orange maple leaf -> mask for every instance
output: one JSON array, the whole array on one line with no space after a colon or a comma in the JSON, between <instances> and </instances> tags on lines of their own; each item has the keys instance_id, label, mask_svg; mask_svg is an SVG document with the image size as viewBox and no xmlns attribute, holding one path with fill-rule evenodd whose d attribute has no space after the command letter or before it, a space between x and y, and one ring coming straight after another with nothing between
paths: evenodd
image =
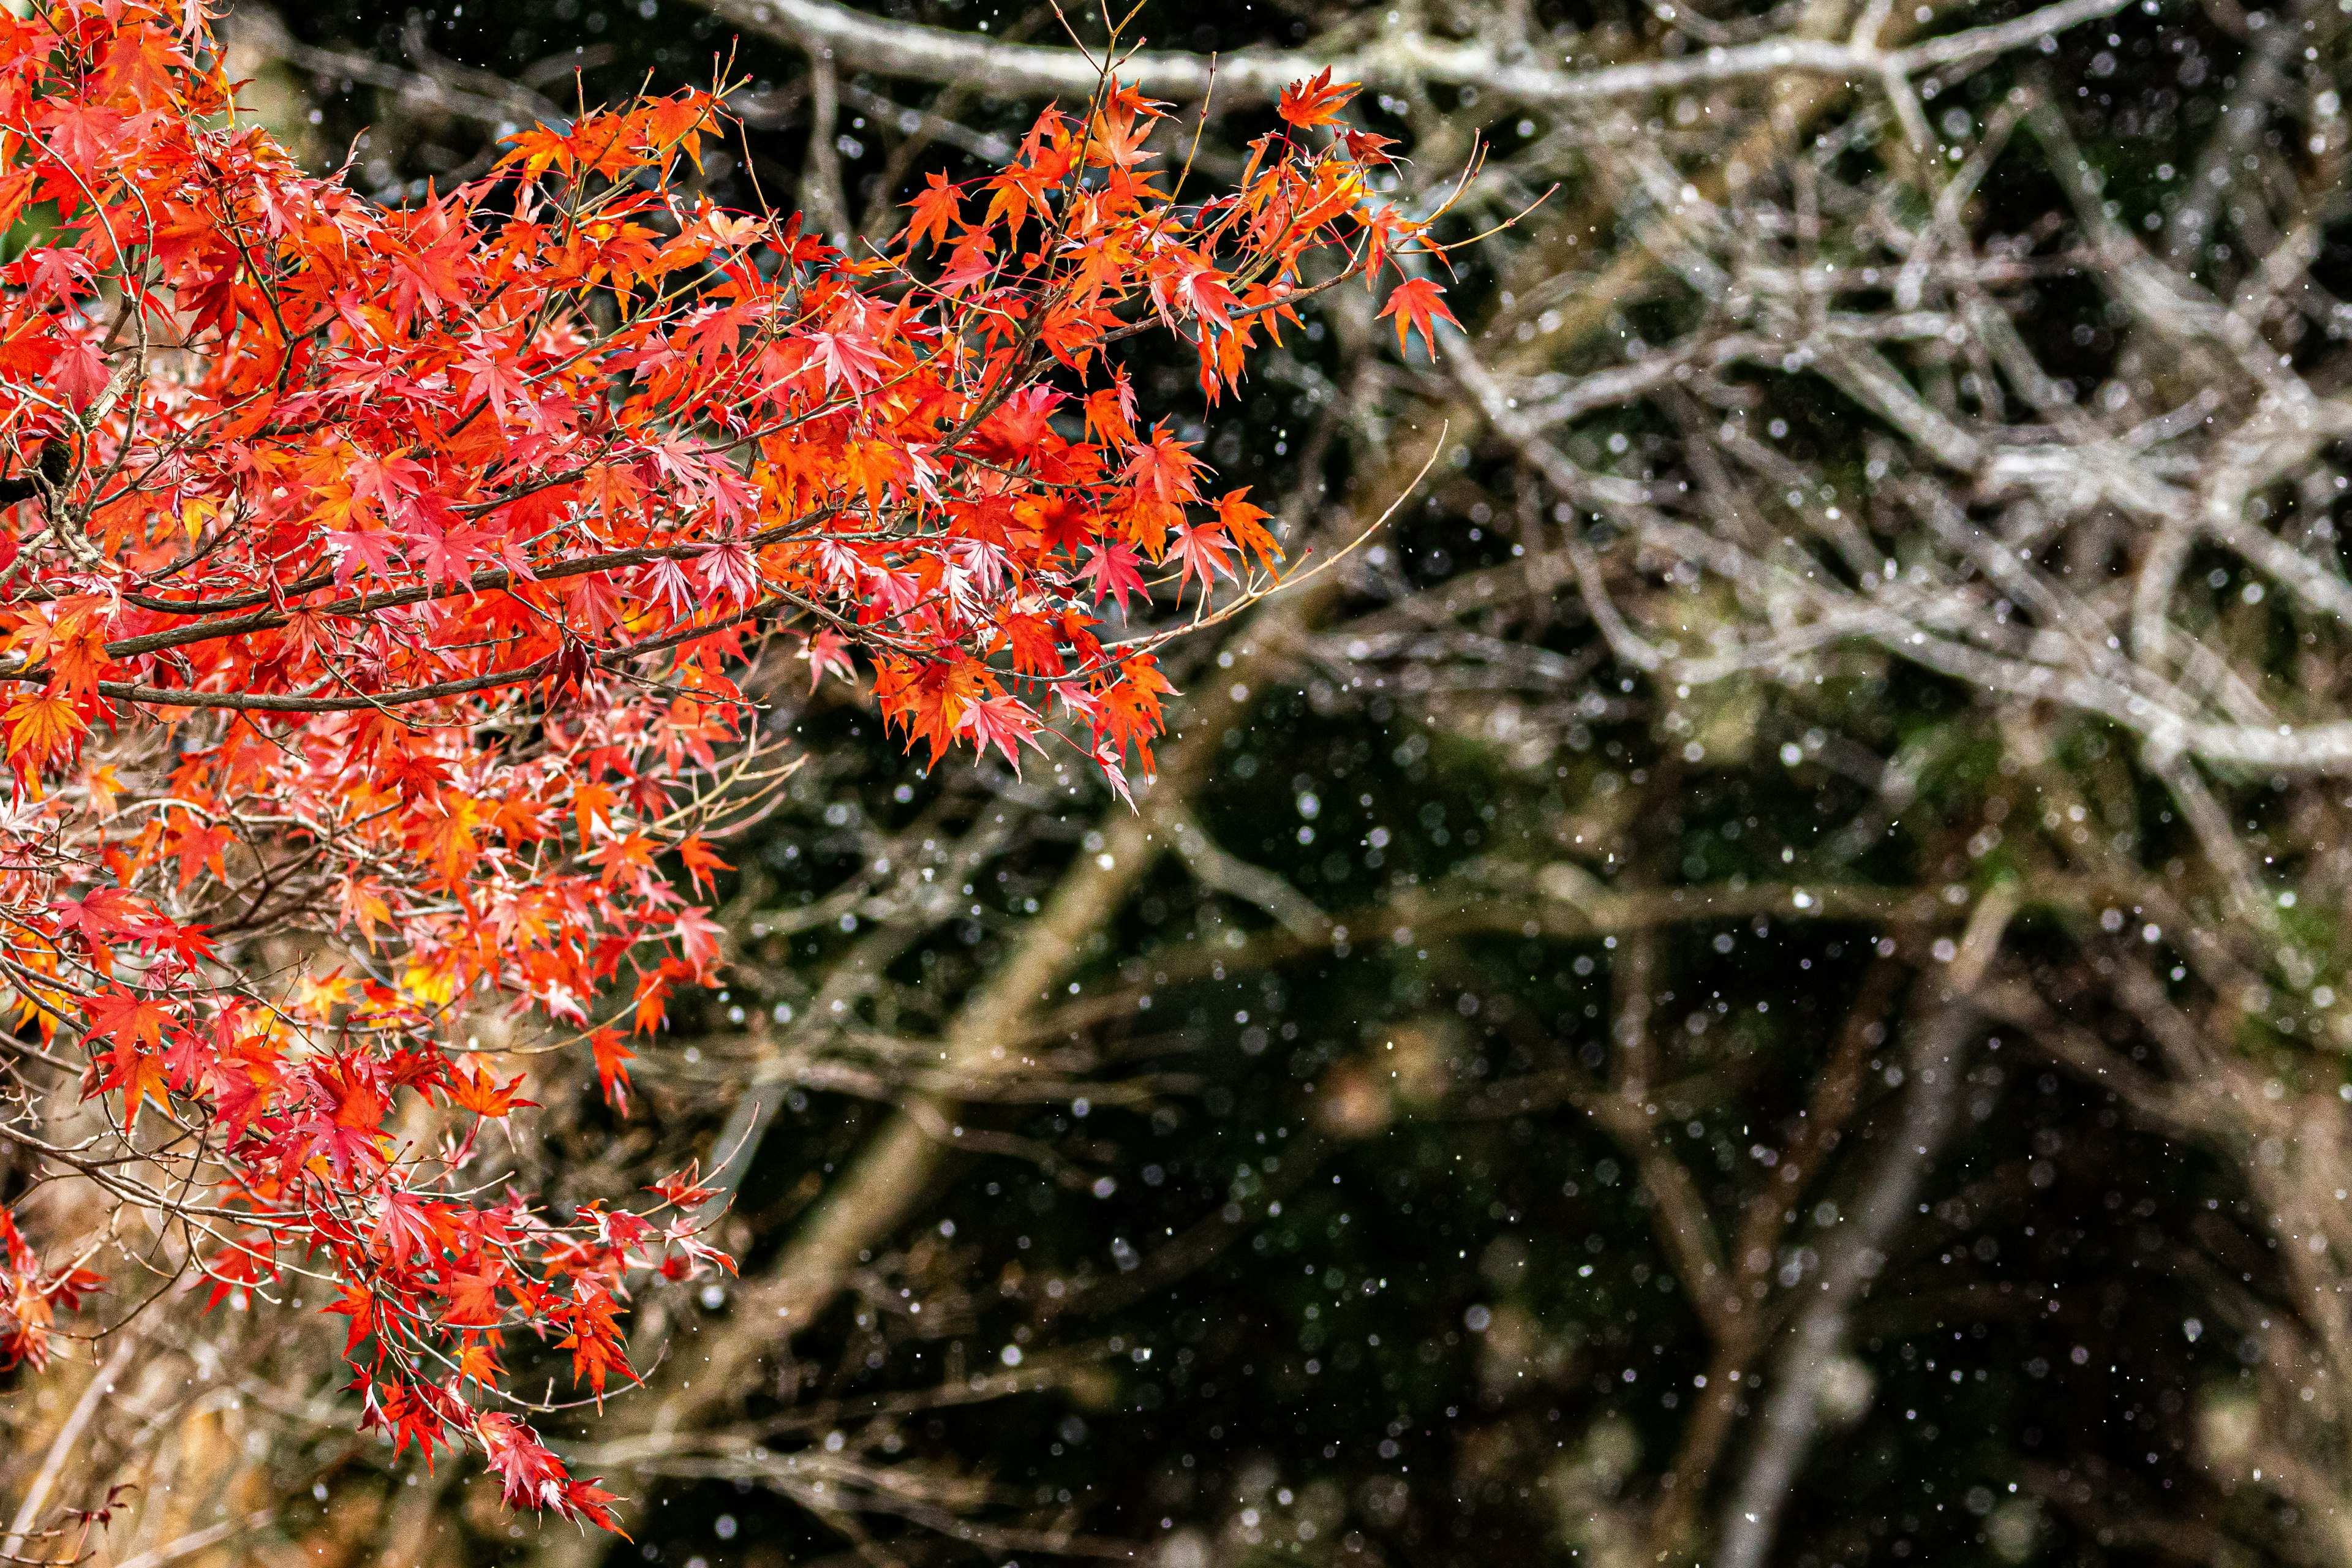
<instances>
[{"instance_id":1,"label":"orange maple leaf","mask_svg":"<svg viewBox=\"0 0 2352 1568\"><path fill-rule=\"evenodd\" d=\"M601 783L586 782L574 786L571 796L581 839L584 844L599 824L609 823L610 812L615 799L614 790Z\"/></svg>"},{"instance_id":2,"label":"orange maple leaf","mask_svg":"<svg viewBox=\"0 0 2352 1568\"><path fill-rule=\"evenodd\" d=\"M914 210L904 238L909 252L927 234L930 235L932 250L946 240L949 223L961 223L959 203L960 192L939 171L929 173L927 187L906 205Z\"/></svg>"},{"instance_id":3,"label":"orange maple leaf","mask_svg":"<svg viewBox=\"0 0 2352 1568\"><path fill-rule=\"evenodd\" d=\"M1376 319L1394 317L1401 352L1408 348L1408 328L1420 331L1433 361L1435 357L1433 318L1441 318L1459 328L1459 323L1442 300L1443 288L1427 278L1411 278L1399 284Z\"/></svg>"},{"instance_id":4,"label":"orange maple leaf","mask_svg":"<svg viewBox=\"0 0 2352 1568\"><path fill-rule=\"evenodd\" d=\"M446 1093L453 1103L487 1119L502 1119L518 1107L530 1107L537 1103L517 1097L525 1077L520 1074L501 1086L494 1075L470 1064L451 1072Z\"/></svg>"},{"instance_id":5,"label":"orange maple leaf","mask_svg":"<svg viewBox=\"0 0 2352 1568\"><path fill-rule=\"evenodd\" d=\"M1281 91L1276 112L1284 121L1303 130L1334 121L1338 110L1360 90L1360 83L1343 83L1334 86L1330 83L1331 69L1327 66L1315 79L1291 83Z\"/></svg>"},{"instance_id":6,"label":"orange maple leaf","mask_svg":"<svg viewBox=\"0 0 2352 1568\"><path fill-rule=\"evenodd\" d=\"M1271 514L1245 500L1251 487L1244 487L1224 495L1215 505L1221 524L1235 543L1257 556L1263 565L1270 569L1283 555L1278 541L1260 524Z\"/></svg>"},{"instance_id":7,"label":"orange maple leaf","mask_svg":"<svg viewBox=\"0 0 2352 1568\"><path fill-rule=\"evenodd\" d=\"M35 773L52 756L70 745L75 736L87 732L88 725L69 701L45 692L21 694L10 705L5 715L8 757L26 773Z\"/></svg>"},{"instance_id":8,"label":"orange maple leaf","mask_svg":"<svg viewBox=\"0 0 2352 1568\"><path fill-rule=\"evenodd\" d=\"M1202 467L1189 447L1162 426L1154 428L1149 441L1133 446L1123 474L1139 490L1166 503L1197 500L1197 475Z\"/></svg>"},{"instance_id":9,"label":"orange maple leaf","mask_svg":"<svg viewBox=\"0 0 2352 1568\"><path fill-rule=\"evenodd\" d=\"M54 687L71 696L83 697L94 691L109 663L105 654L105 635L90 616L77 614L63 620L51 637L48 648L48 661Z\"/></svg>"},{"instance_id":10,"label":"orange maple leaf","mask_svg":"<svg viewBox=\"0 0 2352 1568\"><path fill-rule=\"evenodd\" d=\"M573 1305L562 1313L573 1330L569 1335L556 1342L558 1348L573 1351L575 1382L587 1381L600 1405L609 1373L617 1369L625 1377L631 1371L614 1319L617 1305L603 1292L583 1285Z\"/></svg>"},{"instance_id":11,"label":"orange maple leaf","mask_svg":"<svg viewBox=\"0 0 2352 1568\"><path fill-rule=\"evenodd\" d=\"M695 886L716 889L713 871L733 869L733 865L720 858L704 837L698 834L690 836L677 846L677 851Z\"/></svg>"},{"instance_id":12,"label":"orange maple leaf","mask_svg":"<svg viewBox=\"0 0 2352 1568\"><path fill-rule=\"evenodd\" d=\"M487 1386L494 1385L502 1369L497 1358L496 1348L484 1338L469 1337L460 1351L457 1359L458 1375L462 1378L469 1378Z\"/></svg>"},{"instance_id":13,"label":"orange maple leaf","mask_svg":"<svg viewBox=\"0 0 2352 1568\"><path fill-rule=\"evenodd\" d=\"M654 870L651 855L657 847L654 840L641 834L632 833L610 839L589 858L590 862L601 868L603 882L609 888L626 870L650 876Z\"/></svg>"},{"instance_id":14,"label":"orange maple leaf","mask_svg":"<svg viewBox=\"0 0 2352 1568\"><path fill-rule=\"evenodd\" d=\"M135 25L121 29L107 51L100 76L103 90L123 94L147 108L168 103L176 96L177 73L185 68L185 59L167 34L152 25Z\"/></svg>"}]
</instances>

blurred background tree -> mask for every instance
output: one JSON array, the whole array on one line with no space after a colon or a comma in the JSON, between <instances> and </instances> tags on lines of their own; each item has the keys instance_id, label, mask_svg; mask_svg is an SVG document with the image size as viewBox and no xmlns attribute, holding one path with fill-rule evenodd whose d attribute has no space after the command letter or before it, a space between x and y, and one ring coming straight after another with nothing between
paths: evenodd
<instances>
[{"instance_id":1,"label":"blurred background tree","mask_svg":"<svg viewBox=\"0 0 2352 1568\"><path fill-rule=\"evenodd\" d=\"M778 810L729 848L730 986L632 1061L630 1116L609 1112L586 1062L520 1054L543 1105L517 1158L562 1204L627 1194L652 1170L698 1154L726 1187L741 1280L637 1303L652 1381L566 1434L569 1459L633 1498L627 1543L514 1520L470 1470L414 1471L347 1433L318 1303L166 1301L0 1407L16 1532L130 1486L98 1549L113 1563L740 1565L1143 1560L1169 1568L1326 1563L2352 1563L2352 1097L2346 947L2352 595L2339 555L2352 435L2352 222L2343 101L2352 0L2065 0L2064 5L1529 0L1145 4L1124 74L1187 108L1206 171L1237 171L1280 83L1323 65L1369 84L1352 123L1399 143L1401 192L1431 209L1483 158L1453 218L1460 272L1436 363L1349 290L1327 296L1244 392L1193 415L1224 481L1249 483L1312 580L1177 654L1182 716L1135 812L1074 771L908 763L849 688L779 660L761 697L807 759ZM798 207L828 232L878 242L926 170L979 173L1050 99L1083 96L1102 18L991 0L469 0L423 10L334 0L225 18L247 105L307 161L397 202L482 168L500 135L635 89L740 74L741 137L703 172L722 200ZM1139 353L1129 368L1173 396L1191 372Z\"/></svg>"}]
</instances>

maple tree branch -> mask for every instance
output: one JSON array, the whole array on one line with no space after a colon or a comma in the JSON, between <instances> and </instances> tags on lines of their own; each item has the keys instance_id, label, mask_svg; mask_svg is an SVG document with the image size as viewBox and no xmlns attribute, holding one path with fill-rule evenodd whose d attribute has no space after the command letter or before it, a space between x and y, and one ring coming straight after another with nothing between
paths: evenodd
<instances>
[{"instance_id":1,"label":"maple tree branch","mask_svg":"<svg viewBox=\"0 0 2352 1568\"><path fill-rule=\"evenodd\" d=\"M1725 1508L1717 1558L1722 1568L1761 1568L1776 1533L1779 1518L1818 1427L1820 1399L1831 1361L1842 1349L1851 1311L1885 1263L1887 1248L1952 1131L1961 1099L1967 1052L1982 1016L1971 1001L1996 955L2017 904L2005 886L1979 903L1951 968L1932 984L1923 983L1906 1059L1910 1089L1902 1113L1822 1264L1818 1289L1806 1294L1768 1386L1758 1442Z\"/></svg>"},{"instance_id":2,"label":"maple tree branch","mask_svg":"<svg viewBox=\"0 0 2352 1568\"><path fill-rule=\"evenodd\" d=\"M0 479L0 508L10 507L25 501L38 499L65 484L69 477L72 460L70 448L65 442L53 438L41 442L34 469L29 472Z\"/></svg>"},{"instance_id":3,"label":"maple tree branch","mask_svg":"<svg viewBox=\"0 0 2352 1568\"><path fill-rule=\"evenodd\" d=\"M268 1527L278 1516L276 1509L259 1509L185 1533L145 1550L117 1560L116 1568L164 1568L237 1537L248 1536Z\"/></svg>"},{"instance_id":4,"label":"maple tree branch","mask_svg":"<svg viewBox=\"0 0 2352 1568\"><path fill-rule=\"evenodd\" d=\"M551 654L520 668L397 689L338 698L261 693L211 692L113 681L99 681L97 690L110 699L153 707L293 713L323 713L387 710L478 692L541 683L557 674L561 658ZM629 660L723 632L733 626L769 616L786 607L838 619L822 607L793 598L779 597L593 657L597 667L617 671ZM30 680L45 679L46 671L35 670L0 678ZM732 701L714 695L710 701Z\"/></svg>"},{"instance_id":5,"label":"maple tree branch","mask_svg":"<svg viewBox=\"0 0 2352 1568\"><path fill-rule=\"evenodd\" d=\"M1772 1321L1766 1306L1776 1254L1809 1185L1820 1175L1820 1165L1840 1143L1859 1101L1872 1051L1885 1039L1886 1019L1906 966L1901 959L1889 954L1874 959L1842 1025L1832 1057L1818 1078L1797 1135L1781 1149L1769 1178L1759 1187L1742 1215L1727 1258L1730 1275L1723 1289L1723 1331L1716 1339L1696 1413L1683 1437L1645 1533L1655 1550L1670 1550L1683 1542L1705 1501L1708 1479L1735 1431L1744 1387Z\"/></svg>"},{"instance_id":6,"label":"maple tree branch","mask_svg":"<svg viewBox=\"0 0 2352 1568\"><path fill-rule=\"evenodd\" d=\"M844 192L839 151L835 142L838 129L840 89L831 50L820 41L809 46L811 124L802 184L803 199L811 226L836 245L845 247L849 242L847 204Z\"/></svg>"},{"instance_id":7,"label":"maple tree branch","mask_svg":"<svg viewBox=\"0 0 2352 1568\"><path fill-rule=\"evenodd\" d=\"M306 71L383 89L435 110L496 126L522 122L562 123L570 118L556 103L529 88L486 72L458 70L443 60L424 58L421 69L407 69L355 51L318 47L295 39L273 8L242 4L226 17L229 42ZM419 38L408 38L414 58Z\"/></svg>"},{"instance_id":8,"label":"maple tree branch","mask_svg":"<svg viewBox=\"0 0 2352 1568\"><path fill-rule=\"evenodd\" d=\"M1708 84L1801 73L1872 84L2005 50L2120 11L2130 0L2064 0L2018 18L1891 51L1872 44L1790 37L1704 50L1685 57L1574 71L1559 71L1502 55L1491 43L1452 43L1398 28L1374 45L1334 55L1244 49L1210 59L1186 53L1137 50L1120 57L1117 74L1148 94L1183 102L1205 99L1213 84L1231 99L1270 100L1290 84L1324 70L1375 87L1417 89L1424 84L1470 85L1537 108L1591 105ZM997 93L1087 96L1097 88L1097 65L1072 48L993 41L975 35L873 16L825 0L695 0L723 20L800 48L829 48L837 63L887 76L946 83L975 83Z\"/></svg>"},{"instance_id":9,"label":"maple tree branch","mask_svg":"<svg viewBox=\"0 0 2352 1568\"><path fill-rule=\"evenodd\" d=\"M1212 838L1192 814L1180 807L1169 807L1162 814L1171 840L1195 877L1202 883L1262 908L1295 936L1308 941L1326 935L1333 924L1329 917L1283 878L1233 855Z\"/></svg>"},{"instance_id":10,"label":"maple tree branch","mask_svg":"<svg viewBox=\"0 0 2352 1568\"><path fill-rule=\"evenodd\" d=\"M349 597L306 608L310 615L357 618L385 609L516 587L518 574L503 566L473 572L463 582L417 585ZM125 659L212 640L278 628L289 624L290 613L273 609L112 641L105 646L109 658ZM670 545L639 547L552 562L534 569L529 581L559 581L667 560L688 560L706 554L714 547L710 542L698 541ZM806 517L761 531L740 542L750 550L789 540L821 525L835 513L827 507ZM152 601L142 606L185 616L217 613L223 606L175 601ZM283 586L282 595L291 598L333 585L332 574L320 573ZM794 605L835 619L834 612L788 597Z\"/></svg>"},{"instance_id":11,"label":"maple tree branch","mask_svg":"<svg viewBox=\"0 0 2352 1568\"><path fill-rule=\"evenodd\" d=\"M100 1405L115 1393L115 1384L140 1347L137 1337L126 1336L102 1365L93 1365L90 1377L50 1445L21 1501L5 1540L0 1540L0 1557L15 1557L22 1548Z\"/></svg>"}]
</instances>

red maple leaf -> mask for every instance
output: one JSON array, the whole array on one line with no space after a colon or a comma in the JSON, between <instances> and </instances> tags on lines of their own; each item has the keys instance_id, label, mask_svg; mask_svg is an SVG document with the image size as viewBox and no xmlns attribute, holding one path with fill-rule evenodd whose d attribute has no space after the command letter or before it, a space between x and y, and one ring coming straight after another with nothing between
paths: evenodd
<instances>
[{"instance_id":1,"label":"red maple leaf","mask_svg":"<svg viewBox=\"0 0 2352 1568\"><path fill-rule=\"evenodd\" d=\"M501 1321L506 1314L497 1297L503 1282L496 1270L459 1270L448 1275L445 1296L447 1304L441 1321L457 1327L489 1327Z\"/></svg>"},{"instance_id":2,"label":"red maple leaf","mask_svg":"<svg viewBox=\"0 0 2352 1568\"><path fill-rule=\"evenodd\" d=\"M1042 750L1034 739L1037 718L1013 697L999 694L977 699L966 706L961 723L970 733L976 748L983 756L992 745L998 749L1017 774L1019 770L1018 746L1025 742L1034 750Z\"/></svg>"},{"instance_id":3,"label":"red maple leaf","mask_svg":"<svg viewBox=\"0 0 2352 1568\"><path fill-rule=\"evenodd\" d=\"M667 1202L683 1210L697 1209L718 1194L718 1190L699 1184L699 1161L689 1163L683 1171L673 1173L646 1189L658 1194Z\"/></svg>"},{"instance_id":4,"label":"red maple leaf","mask_svg":"<svg viewBox=\"0 0 2352 1568\"><path fill-rule=\"evenodd\" d=\"M171 1012L163 1002L137 995L116 987L86 1000L82 1008L90 1037L110 1039L117 1047L136 1050L160 1047L165 1026L171 1021Z\"/></svg>"},{"instance_id":5,"label":"red maple leaf","mask_svg":"<svg viewBox=\"0 0 2352 1568\"><path fill-rule=\"evenodd\" d=\"M1123 476L1139 490L1163 501L1179 502L1198 500L1196 477L1202 466L1186 445L1172 435L1164 425L1154 429L1149 441L1133 446Z\"/></svg>"},{"instance_id":6,"label":"red maple leaf","mask_svg":"<svg viewBox=\"0 0 2352 1568\"><path fill-rule=\"evenodd\" d=\"M489 1468L500 1479L503 1499L509 1507L541 1510L563 1506L567 1476L562 1463L542 1445L528 1426L508 1415L494 1412L480 1416L477 1426Z\"/></svg>"},{"instance_id":7,"label":"red maple leaf","mask_svg":"<svg viewBox=\"0 0 2352 1568\"><path fill-rule=\"evenodd\" d=\"M393 1188L384 1193L373 1240L374 1247L395 1265L405 1264L412 1256L434 1256L441 1242L437 1206L405 1189Z\"/></svg>"},{"instance_id":8,"label":"red maple leaf","mask_svg":"<svg viewBox=\"0 0 2352 1568\"><path fill-rule=\"evenodd\" d=\"M373 1081L365 1063L349 1056L328 1060L307 1070L311 1096L327 1112L306 1117L302 1130L307 1135L307 1153L327 1161L337 1179L348 1179L354 1170L373 1171L383 1166L384 1148L391 1139L383 1126L389 1099Z\"/></svg>"},{"instance_id":9,"label":"red maple leaf","mask_svg":"<svg viewBox=\"0 0 2352 1568\"><path fill-rule=\"evenodd\" d=\"M627 1114L627 1094L629 1084L626 1063L635 1056L618 1029L600 1028L591 1032L590 1042L593 1062L607 1103L625 1118Z\"/></svg>"},{"instance_id":10,"label":"red maple leaf","mask_svg":"<svg viewBox=\"0 0 2352 1568\"><path fill-rule=\"evenodd\" d=\"M1270 514L1245 500L1251 487L1244 487L1225 494L1215 505L1220 523L1234 542L1257 557L1261 564L1270 570L1280 561L1283 553L1276 539L1261 525Z\"/></svg>"}]
</instances>

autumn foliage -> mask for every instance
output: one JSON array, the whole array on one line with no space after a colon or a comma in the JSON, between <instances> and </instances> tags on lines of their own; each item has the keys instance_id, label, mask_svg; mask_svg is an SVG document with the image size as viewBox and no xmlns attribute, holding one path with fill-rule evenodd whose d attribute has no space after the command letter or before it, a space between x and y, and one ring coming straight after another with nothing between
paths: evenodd
<instances>
[{"instance_id":1,"label":"autumn foliage","mask_svg":"<svg viewBox=\"0 0 2352 1568\"><path fill-rule=\"evenodd\" d=\"M0 20L0 221L14 236L0 283L0 622L11 805L0 828L0 955L15 1032L0 1040L18 1112L0 1126L48 1179L164 1217L185 1289L216 1306L301 1273L330 1282L362 1423L403 1445L470 1444L502 1478L508 1500L605 1524L607 1495L549 1453L500 1359L518 1332L567 1351L583 1400L633 1381L617 1321L633 1284L729 1267L700 1233L709 1197L689 1172L657 1184L642 1209L553 1213L480 1175L482 1131L530 1101L469 1047L467 1018L534 1015L539 1039L591 1055L609 1098L625 1110L631 1037L659 1029L672 989L714 978L719 932L693 900L726 866L712 837L774 770L740 684L753 660L804 658L810 678L870 676L872 700L923 754L1070 747L1116 783L1149 761L1167 691L1148 638L1115 635L1132 602L1264 587L1278 553L1261 510L1145 411L1110 345L1146 330L1181 339L1214 399L1309 288L1382 273L1426 241L1367 193L1381 141L1333 122L1349 88L1294 88L1235 189L1203 201L1144 152L1160 110L1112 85L1077 112L1047 110L1003 170L961 185L932 174L890 251L852 259L791 219L723 210L695 192L702 150L726 131L724 83L523 132L484 178L396 211L301 171L263 131L241 122L199 15L130 0L58 0ZM81 1256L50 1261L0 1210L0 1363L41 1362L58 1312L100 1287ZM1391 310L1427 332L1435 287L1417 282Z\"/></svg>"}]
</instances>

